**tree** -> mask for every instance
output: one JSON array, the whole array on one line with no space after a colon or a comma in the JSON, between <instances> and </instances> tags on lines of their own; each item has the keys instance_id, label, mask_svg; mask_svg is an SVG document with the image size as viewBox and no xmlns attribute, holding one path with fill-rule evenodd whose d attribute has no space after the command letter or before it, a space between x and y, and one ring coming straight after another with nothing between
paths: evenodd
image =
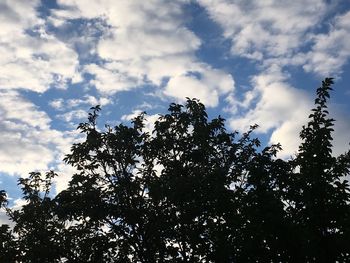
<instances>
[{"instance_id":1,"label":"tree","mask_svg":"<svg viewBox=\"0 0 350 263\"><path fill-rule=\"evenodd\" d=\"M9 226L4 224L0 226L0 262L8 263L13 262L14 262L16 253L15 250L15 245L14 238L12 234ZM1 190L0 193L0 208L5 208L6 210L7 202L7 196L5 191Z\"/></svg>"},{"instance_id":2,"label":"tree","mask_svg":"<svg viewBox=\"0 0 350 263\"><path fill-rule=\"evenodd\" d=\"M221 117L208 121L204 106L196 100L188 100L186 105L170 104L169 114L159 117L152 135L143 131L143 114L133 120L133 128L121 125L101 133L96 130L96 119L99 108L93 108L88 122L80 125L80 129L87 134L87 141L73 146L71 154L67 156L66 161L76 166L80 173L74 176L67 190L58 195L57 199L64 211L75 220L86 220L80 226L84 225L84 229L91 229L91 233L96 233L95 227L106 229L101 235L109 240L96 250L104 260L113 260L117 262L230 262L234 256L232 252L236 241L233 233L228 232L239 220L237 197L237 191L231 186L241 178L247 162L252 158L256 150L257 140L251 140L248 132L241 140L236 140L236 133L226 133L224 121ZM92 255L91 250L84 252ZM114 251L113 256L108 251Z\"/></svg>"},{"instance_id":3,"label":"tree","mask_svg":"<svg viewBox=\"0 0 350 263\"><path fill-rule=\"evenodd\" d=\"M92 108L87 122L79 124L78 128L86 137L85 141L74 144L65 161L77 168L67 188L56 196L50 194L52 179L57 174L50 172L43 176L38 173L31 173L29 178L19 180L26 203L19 211L8 209L5 192L0 192L0 203L15 224L13 230L6 225L0 226L0 259L5 262L216 262L344 262L349 259L350 223L349 186L344 177L349 174L350 162L349 152L336 158L331 155L331 136L333 120L328 118L327 101L332 80L327 78L317 92L317 96L308 125L303 128L300 135L303 141L295 158L291 160L282 160L275 157L281 148L279 144L260 149L260 140L252 137L256 124L247 132L240 136L225 129L225 120L219 116L209 121L204 105L195 99L188 99L185 105L171 104L167 113L156 120L152 134L144 130L146 113L139 114L129 126L121 124L115 127L106 126L104 131L99 130L97 123L100 106Z\"/></svg>"},{"instance_id":4,"label":"tree","mask_svg":"<svg viewBox=\"0 0 350 263\"><path fill-rule=\"evenodd\" d=\"M296 233L300 234L298 247L304 251L298 254L301 261L328 262L342 262L349 260L350 252L349 242L350 210L349 203L350 199L349 186L348 181L343 178L349 174L350 160L350 151L338 157L332 156L332 136L334 120L328 117L329 113L327 109L327 101L330 97L329 92L333 83L332 78L326 78L322 83L321 87L317 89L317 96L315 100L315 107L309 117L310 121L302 129L300 136L302 140L296 159L291 161L293 166L296 171L290 179L289 185L291 194L288 207L293 223L296 228Z\"/></svg>"},{"instance_id":5,"label":"tree","mask_svg":"<svg viewBox=\"0 0 350 263\"><path fill-rule=\"evenodd\" d=\"M16 210L6 209L9 217L14 222L13 237L7 225L2 226L3 232L3 236L7 238L3 244L8 250L7 254L10 254L11 258L8 262L35 262L59 262L62 245L59 238L62 233L63 225L57 218L54 212L55 208L55 203L50 196L50 191L53 177L57 175L53 172L47 172L43 178L40 173L32 172L28 178L23 178L19 179L19 184L22 188L23 198L26 203L20 210Z\"/></svg>"}]
</instances>

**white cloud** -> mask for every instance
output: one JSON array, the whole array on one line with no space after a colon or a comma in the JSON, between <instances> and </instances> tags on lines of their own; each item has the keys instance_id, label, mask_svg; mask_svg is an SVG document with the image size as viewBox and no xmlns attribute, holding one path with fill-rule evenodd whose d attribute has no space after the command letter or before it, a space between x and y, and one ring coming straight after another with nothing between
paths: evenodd
<instances>
[{"instance_id":1,"label":"white cloud","mask_svg":"<svg viewBox=\"0 0 350 263\"><path fill-rule=\"evenodd\" d=\"M59 111L63 110L63 106L64 100L61 98L57 99L55 99L49 102L49 105L56 110L60 110Z\"/></svg>"},{"instance_id":2,"label":"white cloud","mask_svg":"<svg viewBox=\"0 0 350 263\"><path fill-rule=\"evenodd\" d=\"M85 68L85 71L90 74L94 75L95 78L90 81L90 84L94 85L102 94L109 94L121 91L125 91L136 87L142 85L142 81L143 77L139 75L139 76L130 75L133 73L128 71L129 67L120 63L108 63L101 66L94 64L87 65Z\"/></svg>"},{"instance_id":3,"label":"white cloud","mask_svg":"<svg viewBox=\"0 0 350 263\"><path fill-rule=\"evenodd\" d=\"M23 28L30 27L43 23L43 21L37 17L35 9L39 6L40 2L39 0L28 1L24 0L18 0L15 5L12 0L3 0L0 4L1 19L2 29L0 33L0 40L8 42L13 38L11 37L19 36L23 35Z\"/></svg>"},{"instance_id":4,"label":"white cloud","mask_svg":"<svg viewBox=\"0 0 350 263\"><path fill-rule=\"evenodd\" d=\"M270 144L277 143L281 143L283 150L278 156L283 158L292 156L296 153L301 142L299 135L303 125L308 123L308 117L311 111L314 106L313 101L314 91L310 94L300 87L296 88L288 84L288 77L280 71L278 67L272 68L253 77L251 83L254 88L246 93L248 98L244 98L243 102L230 101L231 105L234 109L238 108L242 111L236 111L229 121L230 127L234 130L238 130L243 133L248 130L250 125L256 124L260 125L256 132L267 134L271 133L269 140ZM334 155L339 155L349 149L350 136L348 132L350 128L349 118L344 113L337 105L330 104L330 117L336 119L333 136L333 151ZM239 116L238 112L245 112Z\"/></svg>"},{"instance_id":5,"label":"white cloud","mask_svg":"<svg viewBox=\"0 0 350 263\"><path fill-rule=\"evenodd\" d=\"M75 110L69 111L63 114L57 115L57 117L62 119L67 122L71 122L73 120L78 120L87 119L88 114L87 113L85 110L77 109L79 110Z\"/></svg>"},{"instance_id":6,"label":"white cloud","mask_svg":"<svg viewBox=\"0 0 350 263\"><path fill-rule=\"evenodd\" d=\"M67 152L72 142L72 136L50 128L50 119L45 112L39 110L35 105L21 97L19 94L13 91L1 91L0 110L0 171L11 175L16 174L23 176L27 176L30 171L47 170L51 164L58 163L62 160L63 154Z\"/></svg>"},{"instance_id":7,"label":"white cloud","mask_svg":"<svg viewBox=\"0 0 350 263\"><path fill-rule=\"evenodd\" d=\"M59 19L72 19L80 17L87 19L102 19L110 26L104 32L96 47L96 53L106 62L101 64L91 64L84 67L84 72L91 74L93 78L90 83L95 86L103 94L109 94L150 84L162 87L165 81L169 80L164 95L183 99L186 95L199 94L204 102L209 102L209 106L216 106L219 96L233 90L234 83L232 77L224 72L197 61L195 51L200 48L201 42L199 38L186 27L182 6L189 1L178 1L166 2L158 0L146 1L110 1L106 0L87 5L85 1L80 0L70 1L62 0L58 2L61 6L65 6L65 10L61 10L54 12L53 16ZM188 74L194 71L201 75L201 78L189 78ZM179 83L180 79L191 85L184 91L184 83Z\"/></svg>"},{"instance_id":8,"label":"white cloud","mask_svg":"<svg viewBox=\"0 0 350 263\"><path fill-rule=\"evenodd\" d=\"M160 115L158 114L154 114L152 115L145 115L144 123L145 127L143 129L144 132L148 132L151 136L154 129L155 122L159 119ZM130 121L138 116L142 113L142 111L137 109L137 110L132 111L132 113L124 115L121 118L122 121Z\"/></svg>"},{"instance_id":9,"label":"white cloud","mask_svg":"<svg viewBox=\"0 0 350 263\"><path fill-rule=\"evenodd\" d=\"M232 41L232 54L244 56L252 59L259 60L268 57L284 57L293 54L301 45L305 44L305 37L308 30L316 27L318 23L325 13L326 9L326 5L323 1L313 0L306 5L300 1L233 1L221 0L217 1L211 0L199 0L198 2L205 7L208 12L210 17L222 27L224 32L224 36Z\"/></svg>"},{"instance_id":10,"label":"white cloud","mask_svg":"<svg viewBox=\"0 0 350 263\"><path fill-rule=\"evenodd\" d=\"M270 70L254 77L252 80L252 85L255 88L249 93L254 93L254 96L259 98L255 104L250 99L249 109L241 116L235 115L229 122L232 129L243 132L247 131L250 125L259 124L258 132L265 133L272 131L270 139L270 143L281 143L283 150L281 156L291 155L297 151L300 141L298 136L302 126L307 120L308 113L312 106L311 101L306 93L287 84L287 77L277 68L271 68Z\"/></svg>"},{"instance_id":11,"label":"white cloud","mask_svg":"<svg viewBox=\"0 0 350 263\"><path fill-rule=\"evenodd\" d=\"M148 32L146 28L143 27L138 29L126 28L121 30L117 28L115 32L112 32L116 35L110 38L101 40L98 46L98 53L102 58L116 60L133 60L141 58L150 58L161 57L169 55L191 52L199 48L200 40L190 31L183 27L178 28L170 34L169 29L163 32L158 30L153 32Z\"/></svg>"},{"instance_id":12,"label":"white cloud","mask_svg":"<svg viewBox=\"0 0 350 263\"><path fill-rule=\"evenodd\" d=\"M208 106L216 106L218 103L218 95L217 91L211 89L196 78L192 76L180 76L171 78L165 90L165 94L179 99L183 101L186 97L195 98L199 98L202 102Z\"/></svg>"},{"instance_id":13,"label":"white cloud","mask_svg":"<svg viewBox=\"0 0 350 263\"><path fill-rule=\"evenodd\" d=\"M331 116L335 119L335 123L333 137L334 138L333 145L333 154L336 155L342 154L349 150L350 148L350 119L347 113L343 110L339 110L336 106L336 105L331 104L329 109Z\"/></svg>"},{"instance_id":14,"label":"white cloud","mask_svg":"<svg viewBox=\"0 0 350 263\"><path fill-rule=\"evenodd\" d=\"M67 102L67 106L70 108L78 107L82 105L95 106L97 105L104 106L110 103L111 103L111 101L108 97L104 97L96 98L95 96L89 95L85 95L81 98L83 99L69 99Z\"/></svg>"},{"instance_id":15,"label":"white cloud","mask_svg":"<svg viewBox=\"0 0 350 263\"><path fill-rule=\"evenodd\" d=\"M99 105L104 106L111 103L113 101L107 97L98 97L100 98L90 95L86 94L80 98L74 99L63 100L62 98L55 99L49 102L49 105L53 108L58 111L70 110L74 108L81 107L81 106L86 107L86 111L88 106L94 106ZM74 113L65 113L58 116L67 115L74 115ZM82 116L86 116L86 113L85 115Z\"/></svg>"},{"instance_id":16,"label":"white cloud","mask_svg":"<svg viewBox=\"0 0 350 263\"><path fill-rule=\"evenodd\" d=\"M350 11L344 14L339 15L335 18L333 23L328 33L320 34L315 35L313 40L314 44L310 52L306 53L307 59L307 63L302 67L308 72L313 72L317 73L322 76L330 76L335 74L340 75L342 67L347 63L350 57L350 47L349 43L350 35Z\"/></svg>"},{"instance_id":17,"label":"white cloud","mask_svg":"<svg viewBox=\"0 0 350 263\"><path fill-rule=\"evenodd\" d=\"M38 92L44 92L49 88L50 84L54 84L58 86L65 86L67 81L77 76L76 68L78 64L76 53L70 49L64 44L53 38L40 37L40 39L29 36L24 36L20 39L16 39L12 40L8 47L1 47L8 55L4 58L0 58L1 67L0 86L1 89L17 88L28 89Z\"/></svg>"},{"instance_id":18,"label":"white cloud","mask_svg":"<svg viewBox=\"0 0 350 263\"><path fill-rule=\"evenodd\" d=\"M124 121L130 121L140 115L143 112L140 110L133 110L132 113L123 115L121 116L121 120Z\"/></svg>"},{"instance_id":19,"label":"white cloud","mask_svg":"<svg viewBox=\"0 0 350 263\"><path fill-rule=\"evenodd\" d=\"M214 107L218 105L219 100L219 96L224 94L233 93L234 89L234 81L231 75L225 73L221 71L213 69L205 65L202 64L197 67L192 67L196 70L184 75L175 76L169 80L166 86L164 93L169 96L179 99L180 101L184 101L186 97L197 98L201 100L206 106L210 107Z\"/></svg>"},{"instance_id":20,"label":"white cloud","mask_svg":"<svg viewBox=\"0 0 350 263\"><path fill-rule=\"evenodd\" d=\"M73 175L78 172L74 167L62 163L57 166L57 172L58 176L54 178L55 190L55 194L57 194L68 187L68 185Z\"/></svg>"},{"instance_id":21,"label":"white cloud","mask_svg":"<svg viewBox=\"0 0 350 263\"><path fill-rule=\"evenodd\" d=\"M224 36L232 42L231 51L233 55L237 55L260 61L267 68L274 64L278 64L282 67L290 65L302 66L306 72L312 72L322 76L340 75L342 67L348 62L350 55L348 40L350 36L350 12L338 15L332 20L327 32L318 32L326 16L332 9L323 1L313 0L306 5L300 1L232 1L222 0L218 1L208 0L199 0L200 4L206 8L210 17L222 27Z\"/></svg>"},{"instance_id":22,"label":"white cloud","mask_svg":"<svg viewBox=\"0 0 350 263\"><path fill-rule=\"evenodd\" d=\"M224 37L231 41L231 55L245 57L254 61L259 61L259 73L252 77L252 83L253 89L244 93L242 101L237 101L233 95L229 95L226 100L229 104L226 110L231 110L235 119L230 122L232 128L244 131L251 125L255 123L260 125L259 131L265 133L272 132L270 139L271 143L281 142L284 149L283 154L287 155L295 153L299 144L298 135L302 125L306 123L308 114L312 106L312 101L306 93L289 85L288 77L281 72L288 66L300 66L307 72L312 72L323 76L340 75L343 66L348 62L350 55L348 40L350 36L350 12L338 15L332 21L327 29L326 16L335 11L325 1L313 0L306 5L300 1L259 1L197 0L206 9L210 18L222 27ZM335 146L335 151L339 151L341 145L347 145L347 132L345 128L341 128L345 122L341 121L342 124L336 124L339 128L336 135L339 139ZM334 118L343 120L342 113L338 112ZM238 109L245 111L242 115L237 115ZM326 30L321 30L323 25Z\"/></svg>"},{"instance_id":23,"label":"white cloud","mask_svg":"<svg viewBox=\"0 0 350 263\"><path fill-rule=\"evenodd\" d=\"M270 143L274 143L281 142L284 151L279 155L283 157L288 157L293 154L297 152L300 142L299 134L302 128L302 125L306 125L308 121L307 116L311 113L311 109L314 105L310 105L310 108L304 109L304 112L300 111L292 111L292 116L297 116L286 120L278 127L273 132L270 139ZM349 133L350 125L349 117L345 116L343 112L338 112L332 107L330 107L330 113L336 120L334 128L335 131L332 133L333 141L332 140L333 148L333 155L337 156L344 153L349 150L350 137ZM298 114L303 114L304 119Z\"/></svg>"},{"instance_id":24,"label":"white cloud","mask_svg":"<svg viewBox=\"0 0 350 263\"><path fill-rule=\"evenodd\" d=\"M44 21L38 17L36 10L41 1L16 1L16 5L11 1L2 1L0 5L1 22L0 43L0 51L2 55L0 58L0 89L14 89L19 88L31 90L38 92L44 92L49 88L50 84L54 84L58 86L65 86L66 82L70 80L79 78L79 73L77 72L78 62L77 54L70 48L62 42L58 41L55 37L46 33L44 27ZM30 35L26 30L32 31Z\"/></svg>"}]
</instances>

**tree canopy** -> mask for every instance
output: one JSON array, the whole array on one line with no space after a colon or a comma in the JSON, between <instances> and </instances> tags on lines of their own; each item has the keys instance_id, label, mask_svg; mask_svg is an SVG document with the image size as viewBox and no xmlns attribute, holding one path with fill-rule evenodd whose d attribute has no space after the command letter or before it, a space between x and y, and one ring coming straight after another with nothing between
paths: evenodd
<instances>
[{"instance_id":1,"label":"tree canopy","mask_svg":"<svg viewBox=\"0 0 350 263\"><path fill-rule=\"evenodd\" d=\"M67 189L54 196L50 194L55 173L51 171L43 175L35 172L19 182L26 204L16 211L9 207L5 190L0 192L0 204L13 223L13 227L6 225L0 226L0 262L146 262L314 262L350 262L350 188L345 176L349 175L350 163L350 151L337 157L332 156L332 135L334 120L329 117L327 105L333 79L327 78L317 90L315 106L300 133L302 141L297 154L289 160L280 159L275 156L282 149L279 144L261 148L260 141L252 135L256 124L242 135L226 130L224 118L219 117L209 120L204 105L195 99L188 99L185 105L171 103L168 113L159 117L151 133L145 130L145 112L133 120L131 125L108 126L102 131L96 127L100 106L92 107L87 122L79 124L78 128L85 136L85 141L72 145L71 152L65 158L65 162L75 167L78 172L73 175Z\"/></svg>"}]
</instances>

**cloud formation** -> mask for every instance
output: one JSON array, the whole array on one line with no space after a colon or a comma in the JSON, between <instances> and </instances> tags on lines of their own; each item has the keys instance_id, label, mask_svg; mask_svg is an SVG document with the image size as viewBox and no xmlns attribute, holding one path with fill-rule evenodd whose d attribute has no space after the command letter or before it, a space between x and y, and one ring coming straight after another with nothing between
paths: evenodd
<instances>
[{"instance_id":1,"label":"cloud formation","mask_svg":"<svg viewBox=\"0 0 350 263\"><path fill-rule=\"evenodd\" d=\"M313 42L314 44L311 49L306 55L307 56L307 60L303 67L305 71L310 72L314 72L324 76L326 75L335 74L339 76L342 71L342 67L348 62L350 55L350 47L348 43L350 36L350 10L349 12L336 16L333 20L330 26L329 32L322 34L315 34L313 38Z\"/></svg>"},{"instance_id":2,"label":"cloud formation","mask_svg":"<svg viewBox=\"0 0 350 263\"><path fill-rule=\"evenodd\" d=\"M105 0L95 1L77 0L58 0L54 8L48 6L46 1L5 0L0 2L0 97L0 173L25 175L30 171L56 168L63 174L57 181L57 190L63 190L73 171L59 162L77 135L70 129L85 118L87 108L99 104L117 112L116 118L126 122L144 106L152 112L148 119L146 128L150 131L159 111L170 101L184 102L185 97L198 98L216 114L226 108L230 127L242 131L255 123L260 124L259 132L268 135L270 143L281 142L284 149L283 157L295 153L299 142L296 137L312 106L313 86L305 88L303 84L291 84L296 72L311 79L321 79L332 74L342 77L350 56L348 41L350 37L350 10L340 10L338 4L320 0L310 0L307 5L301 1L278 1L204 0L190 1L186 0L164 1L160 0L140 1L136 0L124 1ZM348 141L349 119L341 106L334 103L332 109L337 120L335 148L337 153L342 152ZM217 44L218 58L213 59L213 54L203 54ZM207 43L202 31L211 31L207 34L214 37ZM191 21L196 15L206 17L198 22ZM202 22L215 24L214 30ZM37 94L35 100L26 94ZM244 64L246 72L239 67ZM60 124L53 126L53 120Z\"/></svg>"},{"instance_id":3,"label":"cloud formation","mask_svg":"<svg viewBox=\"0 0 350 263\"><path fill-rule=\"evenodd\" d=\"M310 29L315 28L325 13L326 9L326 5L323 1L313 0L306 4L299 1L232 1L222 0L218 1L210 0L199 0L199 3L207 9L209 16L223 28L225 37L231 40L232 45L231 50L232 54L244 56L252 59L261 60L265 58L285 56L289 56L295 52L304 43L306 34Z\"/></svg>"},{"instance_id":4,"label":"cloud formation","mask_svg":"<svg viewBox=\"0 0 350 263\"><path fill-rule=\"evenodd\" d=\"M260 61L263 66L268 67L272 65L287 66L301 66L307 72L312 72L322 76L328 76L340 73L342 68L347 62L350 56L349 46L347 43L350 36L350 11L338 14L330 20L328 26L321 23L330 14L334 8L328 6L325 1L315 0L310 1L306 4L300 1L279 1L275 0L269 1L232 1L222 0L218 1L208 0L199 0L200 4L205 7L210 17L222 27L225 37L231 41L231 55L246 57L253 60ZM322 26L326 26L326 32L320 30Z\"/></svg>"},{"instance_id":5,"label":"cloud formation","mask_svg":"<svg viewBox=\"0 0 350 263\"><path fill-rule=\"evenodd\" d=\"M28 176L28 172L52 169L62 160L63 154L67 152L73 140L71 133L56 130L51 128L51 120L47 113L41 110L32 102L21 95L20 90L32 91L42 93L48 90L51 86L64 87L69 83L78 82L81 78L78 68L79 64L77 53L69 45L59 40L53 35L47 32L44 18L40 17L38 10L42 1L27 1L21 0L14 2L5 0L0 3L1 26L0 37L0 99L0 173L5 173L9 175Z\"/></svg>"},{"instance_id":6,"label":"cloud formation","mask_svg":"<svg viewBox=\"0 0 350 263\"><path fill-rule=\"evenodd\" d=\"M49 166L61 161L63 152L67 152L72 142L70 135L60 131L52 129L50 125L51 120L45 112L41 111L32 103L22 97L16 91L0 91L0 164L0 172L14 175L27 176L30 171L47 170L52 167Z\"/></svg>"},{"instance_id":7,"label":"cloud formation","mask_svg":"<svg viewBox=\"0 0 350 263\"><path fill-rule=\"evenodd\" d=\"M37 11L40 1L16 1L16 5L11 1L2 1L0 5L1 22L0 43L0 52L2 55L0 58L0 89L15 89L19 88L39 92L44 92L52 85L61 86L65 86L68 81L78 81L80 76L77 70L78 65L77 54L70 47L45 31L45 21L37 15Z\"/></svg>"},{"instance_id":8,"label":"cloud formation","mask_svg":"<svg viewBox=\"0 0 350 263\"><path fill-rule=\"evenodd\" d=\"M280 156L288 156L295 153L300 142L296 137L301 129L302 125L306 123L309 110L312 106L311 101L304 91L295 88L288 84L287 79L283 73L279 71L279 68L274 68L253 77L250 84L255 88L249 92L249 95L258 99L249 101L243 105L238 105L241 115L235 115L230 121L230 125L232 129L236 129L242 132L248 130L249 126L253 124L258 124L259 128L256 132L263 133L272 132L270 140L270 143L281 143L284 151Z\"/></svg>"},{"instance_id":9,"label":"cloud formation","mask_svg":"<svg viewBox=\"0 0 350 263\"><path fill-rule=\"evenodd\" d=\"M191 31L186 27L182 8L186 1L178 1L166 2L158 0L148 1L112 1L106 0L87 5L85 1L80 0L70 1L62 0L57 3L66 8L65 10L57 10L52 16L63 21L80 18L89 19L103 19L108 27L103 33L96 46L96 53L105 63L92 63L84 67L84 72L91 74L94 78L89 82L105 95L121 91L125 91L147 85L152 85L164 88L163 95L182 100L187 96L195 95L210 106L217 106L219 97L234 90L234 82L231 75L197 60L194 52L201 47L201 40ZM197 78L189 74L194 72L201 77ZM218 82L214 82L219 78L223 78Z\"/></svg>"},{"instance_id":10,"label":"cloud formation","mask_svg":"<svg viewBox=\"0 0 350 263\"><path fill-rule=\"evenodd\" d=\"M330 20L328 27L321 23L332 11L325 1L313 0L306 5L300 1L232 1L222 0L218 1L206 0L197 1L206 9L210 18L223 28L223 36L231 42L231 56L236 57L244 57L255 62L260 69L260 73L250 76L251 88L243 94L243 99L239 102L233 95L227 99L234 114L230 122L231 128L244 131L252 124L256 123L260 125L259 132L266 133L271 133L270 143L281 143L284 150L281 155L291 155L296 152L299 142L295 138L307 120L308 113L312 107L311 94L291 85L288 72L286 68L290 66L294 67L301 66L305 72L310 72L322 77L341 74L342 69L349 59L350 53L347 43L350 36L350 12L338 14ZM340 152L345 149L344 144L348 138L342 113L336 112L335 118L341 120L337 124L338 129L336 136L344 139L343 144L336 142L335 152ZM327 30L320 30L321 26L325 26Z\"/></svg>"}]
</instances>

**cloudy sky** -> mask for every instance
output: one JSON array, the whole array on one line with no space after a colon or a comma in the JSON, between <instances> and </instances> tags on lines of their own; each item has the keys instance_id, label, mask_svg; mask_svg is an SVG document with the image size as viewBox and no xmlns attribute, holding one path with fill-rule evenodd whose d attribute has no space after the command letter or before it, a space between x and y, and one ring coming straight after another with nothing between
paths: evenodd
<instances>
[{"instance_id":1,"label":"cloudy sky","mask_svg":"<svg viewBox=\"0 0 350 263\"><path fill-rule=\"evenodd\" d=\"M283 0L250 1L238 0L146 0L41 0L0 0L0 189L6 189L17 205L19 193L16 184L17 177L27 175L30 171L54 169L60 174L56 187L57 191L63 189L72 171L60 161L78 136L75 129L78 123L85 120L90 107L99 104L103 106L100 124L127 122L140 111L146 111L149 115L149 123L156 119L158 113L165 113L170 102L183 102L185 97L197 97L206 105L211 117L222 114L227 120L227 127L232 130L245 131L252 124L259 124L258 135L266 143L280 142L284 150L279 156L286 157L295 153L299 142L297 136L312 106L314 93L323 78L331 76L336 78L335 90L332 94L331 111L336 121L335 154L345 151L350 141L350 89L348 84L350 80L350 2L345 0L324 1L320 0L297 1Z\"/></svg>"}]
</instances>

